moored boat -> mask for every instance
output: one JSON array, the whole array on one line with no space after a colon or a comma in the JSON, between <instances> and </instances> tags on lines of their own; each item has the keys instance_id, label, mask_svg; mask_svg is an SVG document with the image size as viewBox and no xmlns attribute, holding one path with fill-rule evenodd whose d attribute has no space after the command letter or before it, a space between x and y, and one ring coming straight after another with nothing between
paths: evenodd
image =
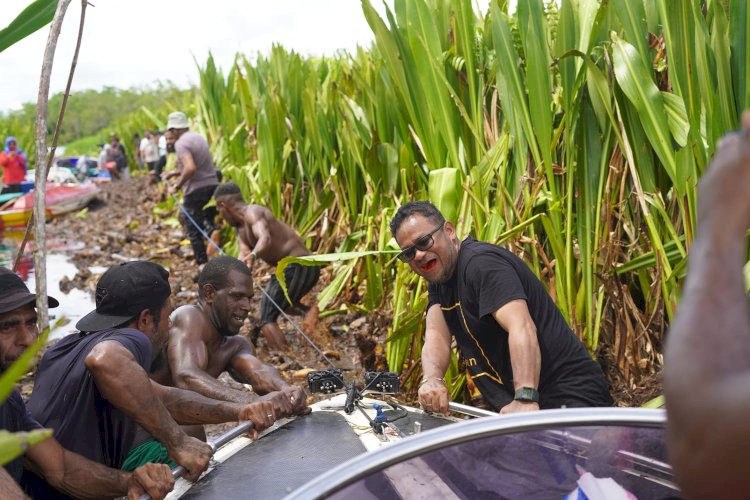
<instances>
[{"instance_id":1,"label":"moored boat","mask_svg":"<svg viewBox=\"0 0 750 500\"><path fill-rule=\"evenodd\" d=\"M47 216L57 216L79 210L87 205L96 195L99 191L99 187L93 183L84 183L82 184L58 184L48 186L46 192L46 206ZM0 212L0 219L3 227L16 227L26 225L33 211L34 195L34 190L7 202Z\"/></svg>"}]
</instances>

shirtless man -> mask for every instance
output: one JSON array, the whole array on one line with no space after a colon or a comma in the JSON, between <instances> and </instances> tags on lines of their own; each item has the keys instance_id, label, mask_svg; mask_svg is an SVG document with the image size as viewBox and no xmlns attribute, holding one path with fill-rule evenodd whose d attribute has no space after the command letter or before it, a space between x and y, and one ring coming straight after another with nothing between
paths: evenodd
<instances>
[{"instance_id":1,"label":"shirtless man","mask_svg":"<svg viewBox=\"0 0 750 500\"><path fill-rule=\"evenodd\" d=\"M287 384L276 369L261 362L255 357L253 348L246 338L238 335L240 328L248 314L253 291L250 270L240 261L230 256L220 256L210 260L199 275L199 299L197 305L185 305L175 310L171 317L172 324L166 351L168 363L162 363L150 374L153 379L162 384L192 390L210 398L245 404L255 401L259 397L229 387L216 380L222 372L227 371L238 382L251 384L255 393L267 395L261 398L273 403L277 417L310 412L306 404L307 396L302 389Z\"/></svg>"},{"instance_id":2,"label":"shirtless man","mask_svg":"<svg viewBox=\"0 0 750 500\"><path fill-rule=\"evenodd\" d=\"M274 266L283 258L289 256L305 256L311 254L293 229L275 218L270 210L258 205L248 205L244 200L238 186L232 182L219 185L214 194L217 208L222 218L236 229L239 240L239 259L251 268L256 257L260 258L269 265ZM293 306L297 306L300 299L313 288L320 276L319 267L291 264L284 269L291 305L276 279L273 275L266 291L275 303L286 310ZM260 330L272 350L284 350L290 347L276 321L281 312L264 294L261 303L261 317Z\"/></svg>"},{"instance_id":3,"label":"shirtless man","mask_svg":"<svg viewBox=\"0 0 750 500\"><path fill-rule=\"evenodd\" d=\"M689 267L681 304L669 331L664 367L664 385L668 418L667 429L667 444L676 479L685 498L746 498L750 487L750 464L746 459L750 435L750 309L743 269L747 261L747 234L750 224L750 112L744 112L741 131L728 134L721 141L710 166L698 185L698 229L689 256Z\"/></svg>"}]
</instances>

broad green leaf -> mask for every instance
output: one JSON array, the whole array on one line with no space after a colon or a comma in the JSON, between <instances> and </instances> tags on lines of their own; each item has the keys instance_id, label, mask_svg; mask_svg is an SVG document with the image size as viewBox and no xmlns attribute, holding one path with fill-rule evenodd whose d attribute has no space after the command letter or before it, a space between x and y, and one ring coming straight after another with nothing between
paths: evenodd
<instances>
[{"instance_id":1,"label":"broad green leaf","mask_svg":"<svg viewBox=\"0 0 750 500\"><path fill-rule=\"evenodd\" d=\"M318 296L318 306L321 311L325 310L329 303L333 301L336 297L340 295L346 283L349 279L356 263L356 261L352 261L338 269L336 274L329 284ZM288 294L284 284L284 289L287 300L290 300Z\"/></svg>"},{"instance_id":2,"label":"broad green leaf","mask_svg":"<svg viewBox=\"0 0 750 500\"><path fill-rule=\"evenodd\" d=\"M715 113L718 123L714 128L713 135L708 138L709 151L713 153L715 143L724 133L737 127L737 115L735 111L735 102L732 72L732 65L728 13L722 6L722 2L712 2L710 9L713 15L712 29L710 35L710 44L713 51L713 60L715 64L716 100Z\"/></svg>"},{"instance_id":3,"label":"broad green leaf","mask_svg":"<svg viewBox=\"0 0 750 500\"><path fill-rule=\"evenodd\" d=\"M0 430L0 465L5 465L23 454L31 447L51 437L53 432L53 429L39 429L27 432L17 432L13 433L6 430Z\"/></svg>"},{"instance_id":4,"label":"broad green leaf","mask_svg":"<svg viewBox=\"0 0 750 500\"><path fill-rule=\"evenodd\" d=\"M661 92L667 114L669 129L676 143L683 147L687 146L688 135L690 128L690 123L688 122L687 113L684 100L674 94L666 92Z\"/></svg>"},{"instance_id":5,"label":"broad green leaf","mask_svg":"<svg viewBox=\"0 0 750 500\"><path fill-rule=\"evenodd\" d=\"M648 139L671 179L675 182L677 178L674 150L671 140L667 133L669 127L663 99L644 62L639 57L634 47L621 39L613 32L612 37L614 71L618 83L637 111Z\"/></svg>"},{"instance_id":6,"label":"broad green leaf","mask_svg":"<svg viewBox=\"0 0 750 500\"><path fill-rule=\"evenodd\" d=\"M545 35L546 31L542 0L527 0L518 4L518 12L519 30L523 41L526 58L526 91L528 95L530 119L534 125L533 130L538 142L552 186L550 149L552 132L552 115L550 111L551 87L550 58Z\"/></svg>"},{"instance_id":7,"label":"broad green leaf","mask_svg":"<svg viewBox=\"0 0 750 500\"><path fill-rule=\"evenodd\" d=\"M498 61L496 77L498 85L502 86L501 92L505 113L513 113L514 121L511 122L511 132L520 139L522 137L529 142L534 160L538 165L542 163L541 155L535 141L531 140L534 136L533 128L526 98L526 84L519 67L519 58L514 48L509 25L507 19L496 4L492 3L490 8L493 22L492 27L492 35ZM522 155L525 151L520 149L517 154Z\"/></svg>"},{"instance_id":8,"label":"broad green leaf","mask_svg":"<svg viewBox=\"0 0 750 500\"><path fill-rule=\"evenodd\" d=\"M24 9L7 27L0 31L0 52L38 30L52 21L57 7L57 0L36 0Z\"/></svg>"},{"instance_id":9,"label":"broad green leaf","mask_svg":"<svg viewBox=\"0 0 750 500\"><path fill-rule=\"evenodd\" d=\"M574 87L577 73L582 63L571 58L563 58L563 54L570 50L577 48L578 44L577 35L577 18L573 0L562 0L560 9L555 50L555 55L558 59L558 65L563 95L563 107L567 112L572 106Z\"/></svg>"},{"instance_id":10,"label":"broad green leaf","mask_svg":"<svg viewBox=\"0 0 750 500\"><path fill-rule=\"evenodd\" d=\"M701 13L694 13L695 6L694 2L665 2L665 0L657 0L662 21L667 53L670 80L672 84L674 94L681 98L686 109L685 120L688 124L688 133L692 137L699 164L706 164L704 142L701 136L702 124L701 114L703 110L708 116L713 116L714 101L710 98L701 101L701 86L704 92L711 92L710 75L706 58L705 22ZM701 74L695 72L699 65L707 70Z\"/></svg>"},{"instance_id":11,"label":"broad green leaf","mask_svg":"<svg viewBox=\"0 0 750 500\"><path fill-rule=\"evenodd\" d=\"M650 60L650 56L647 43L648 37L648 33L646 23L646 15L643 0L635 1L625 0L612 2L616 9L624 30L624 39L637 48L640 59L645 61Z\"/></svg>"},{"instance_id":12,"label":"broad green leaf","mask_svg":"<svg viewBox=\"0 0 750 500\"><path fill-rule=\"evenodd\" d=\"M11 366L0 375L0 401L4 401L13 390L17 380L31 369L36 355L42 348L45 344L51 330L56 329L64 323L64 318L60 318L50 327L45 328L31 346L24 351L18 359L11 364Z\"/></svg>"},{"instance_id":13,"label":"broad green leaf","mask_svg":"<svg viewBox=\"0 0 750 500\"><path fill-rule=\"evenodd\" d=\"M369 251L347 252L328 254L311 255L298 257L292 256L285 257L278 262L275 271L275 275L287 298L291 302L288 295L284 272L285 268L291 264L299 264L305 266L323 266L330 263L357 259L368 256L386 254L391 255L399 252L395 250L384 250L382 251Z\"/></svg>"},{"instance_id":14,"label":"broad green leaf","mask_svg":"<svg viewBox=\"0 0 750 500\"><path fill-rule=\"evenodd\" d=\"M461 183L461 173L459 169L455 168L444 168L431 171L429 175L429 194L430 200L441 212L446 220L457 222L458 206L460 201Z\"/></svg>"}]
</instances>

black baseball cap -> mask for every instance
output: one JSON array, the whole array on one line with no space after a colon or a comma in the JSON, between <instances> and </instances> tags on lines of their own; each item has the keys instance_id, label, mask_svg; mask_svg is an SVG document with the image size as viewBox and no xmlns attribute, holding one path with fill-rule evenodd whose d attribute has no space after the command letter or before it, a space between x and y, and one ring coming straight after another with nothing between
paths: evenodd
<instances>
[{"instance_id":1,"label":"black baseball cap","mask_svg":"<svg viewBox=\"0 0 750 500\"><path fill-rule=\"evenodd\" d=\"M96 291L96 309L79 320L76 325L77 330L88 332L93 332L116 327L133 319L145 309L157 308L163 305L171 293L171 289L168 280L169 274L167 270L153 262L143 261L133 261L113 266L102 275L97 284Z\"/></svg>"},{"instance_id":2,"label":"black baseball cap","mask_svg":"<svg viewBox=\"0 0 750 500\"><path fill-rule=\"evenodd\" d=\"M35 303L36 295L30 292L23 280L11 270L4 267L0 267L0 314L9 312L31 303ZM53 308L57 307L59 303L55 298L47 296L48 307Z\"/></svg>"}]
</instances>

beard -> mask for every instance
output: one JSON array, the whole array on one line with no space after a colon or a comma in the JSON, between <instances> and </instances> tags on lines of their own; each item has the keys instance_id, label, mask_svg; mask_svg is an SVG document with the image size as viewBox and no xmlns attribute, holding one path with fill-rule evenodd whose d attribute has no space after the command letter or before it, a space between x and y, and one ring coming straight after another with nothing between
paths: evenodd
<instances>
[{"instance_id":1,"label":"beard","mask_svg":"<svg viewBox=\"0 0 750 500\"><path fill-rule=\"evenodd\" d=\"M457 267L458 255L457 253L453 253L449 255L448 260L443 268L442 273L432 282L440 284L448 282L453 276Z\"/></svg>"}]
</instances>

